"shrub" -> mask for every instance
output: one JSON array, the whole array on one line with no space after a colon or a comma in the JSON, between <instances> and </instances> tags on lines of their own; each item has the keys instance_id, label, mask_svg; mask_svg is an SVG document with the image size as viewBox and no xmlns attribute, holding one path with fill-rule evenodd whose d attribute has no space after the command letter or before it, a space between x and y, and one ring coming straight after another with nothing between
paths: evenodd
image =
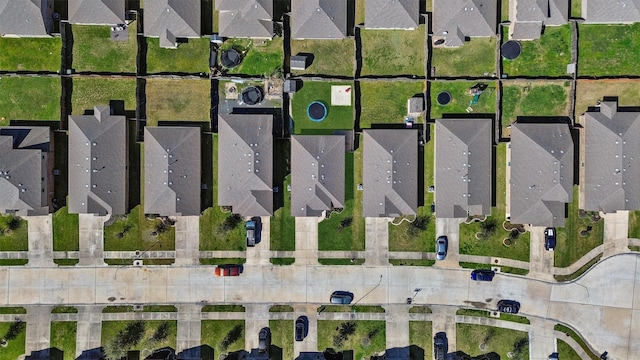
<instances>
[{"instance_id":1,"label":"shrub","mask_svg":"<svg viewBox=\"0 0 640 360\"><path fill-rule=\"evenodd\" d=\"M431 218L426 216L417 216L414 221L410 224L408 231L410 235L415 236L419 234L421 232L426 230L431 220Z\"/></svg>"}]
</instances>

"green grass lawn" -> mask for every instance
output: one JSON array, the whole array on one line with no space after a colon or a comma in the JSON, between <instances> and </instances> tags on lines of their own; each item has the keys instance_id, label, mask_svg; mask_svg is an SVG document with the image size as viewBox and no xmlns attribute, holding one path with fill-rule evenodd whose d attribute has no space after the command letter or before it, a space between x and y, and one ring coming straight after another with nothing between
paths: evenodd
<instances>
[{"instance_id":1,"label":"green grass lawn","mask_svg":"<svg viewBox=\"0 0 640 360\"><path fill-rule=\"evenodd\" d=\"M570 328L566 326L559 324L554 325L554 330L563 332L575 340L585 352L591 360L597 360L601 358L592 352L583 339ZM562 355L559 356L563 356L563 360L566 358Z\"/></svg>"},{"instance_id":2,"label":"green grass lawn","mask_svg":"<svg viewBox=\"0 0 640 360\"><path fill-rule=\"evenodd\" d=\"M458 309L455 315L472 316L490 318L493 316L491 311L475 309ZM517 315L513 314L500 313L498 319L502 320L515 322L525 324L530 324L529 319L524 316Z\"/></svg>"},{"instance_id":3,"label":"green grass lawn","mask_svg":"<svg viewBox=\"0 0 640 360\"><path fill-rule=\"evenodd\" d=\"M245 310L244 306L240 305L205 305L204 307L203 305L201 312L245 312Z\"/></svg>"},{"instance_id":4,"label":"green grass lawn","mask_svg":"<svg viewBox=\"0 0 640 360\"><path fill-rule=\"evenodd\" d=\"M352 359L359 359L368 358L378 352L384 351L386 347L386 327L384 321L353 321L356 325L355 332L344 341L341 346L336 346L333 340L334 335L338 334L336 328L340 327L343 321L334 321L322 320L318 322L318 350L323 351L328 348L332 348L337 351L350 350L354 351Z\"/></svg>"},{"instance_id":5,"label":"green grass lawn","mask_svg":"<svg viewBox=\"0 0 640 360\"><path fill-rule=\"evenodd\" d=\"M314 55L313 63L305 71L291 71L295 74L318 74L329 75L352 76L354 75L355 44L353 39L349 38L345 39L319 40L305 39L307 40L291 40L291 54L295 55L299 53L309 53Z\"/></svg>"},{"instance_id":6,"label":"green grass lawn","mask_svg":"<svg viewBox=\"0 0 640 360\"><path fill-rule=\"evenodd\" d=\"M456 48L433 48L431 66L436 68L435 77L458 76L482 76L494 74L496 71L495 65L497 40L496 36L488 38L475 38L467 42L463 46Z\"/></svg>"},{"instance_id":7,"label":"green grass lawn","mask_svg":"<svg viewBox=\"0 0 640 360\"><path fill-rule=\"evenodd\" d=\"M53 213L53 227L54 243L53 247L54 251L75 251L79 250L79 214L68 214L68 209L66 206Z\"/></svg>"},{"instance_id":8,"label":"green grass lawn","mask_svg":"<svg viewBox=\"0 0 640 360\"><path fill-rule=\"evenodd\" d=\"M629 220L628 229L629 237L632 238L640 238L640 211L630 211L629 214Z\"/></svg>"},{"instance_id":9,"label":"green grass lawn","mask_svg":"<svg viewBox=\"0 0 640 360\"><path fill-rule=\"evenodd\" d=\"M9 215L0 215L0 251L28 251L28 225L26 220L19 220L15 225L9 226L12 222L13 216ZM13 226L18 226L14 228L10 228Z\"/></svg>"},{"instance_id":10,"label":"green grass lawn","mask_svg":"<svg viewBox=\"0 0 640 360\"><path fill-rule=\"evenodd\" d=\"M212 348L214 352L215 358L217 358L222 354L244 349L245 343L245 328L243 320L203 320L201 324L201 337L202 345L206 345ZM232 336L231 339L236 338L231 344L222 344L225 338L233 329L238 327L242 330L239 333L236 331L237 336ZM207 357L208 354L202 354L204 358L214 358L212 357Z\"/></svg>"},{"instance_id":11,"label":"green grass lawn","mask_svg":"<svg viewBox=\"0 0 640 360\"><path fill-rule=\"evenodd\" d=\"M362 182L360 170L358 173L359 178L355 179L355 157L354 153L347 153L345 156L345 172L346 176L345 187L345 209L340 213L332 213L329 219L323 219L318 225L318 247L320 251L341 250L364 250L365 244L365 221L362 215L362 203L355 201L354 195L357 190L357 185ZM345 228L339 226L343 220L350 217L352 218L352 222L350 226Z\"/></svg>"},{"instance_id":12,"label":"green grass lawn","mask_svg":"<svg viewBox=\"0 0 640 360\"><path fill-rule=\"evenodd\" d=\"M60 79L51 77L2 77L0 80L0 124L4 126L8 125L8 121L13 119L28 120L60 120L60 100L61 88Z\"/></svg>"},{"instance_id":13,"label":"green grass lawn","mask_svg":"<svg viewBox=\"0 0 640 360\"><path fill-rule=\"evenodd\" d=\"M564 360L581 360L580 356L574 351L572 347L565 342L561 340L557 339L557 348L558 354L563 357L561 358Z\"/></svg>"},{"instance_id":14,"label":"green grass lawn","mask_svg":"<svg viewBox=\"0 0 640 360\"><path fill-rule=\"evenodd\" d=\"M293 353L294 351L293 347L294 335L293 337L294 323L292 320L269 320L269 326L272 334L271 342L270 355L272 360L285 360L294 359Z\"/></svg>"},{"instance_id":15,"label":"green grass lawn","mask_svg":"<svg viewBox=\"0 0 640 360\"><path fill-rule=\"evenodd\" d=\"M469 114L490 114L495 113L495 88L496 84L492 82L488 83L489 87L479 96L478 103L474 105L469 105L473 98L468 93L468 89L479 83L478 82L460 81L452 82L432 82L430 90L431 98L431 111L430 118L433 119L441 118L443 114L447 113L452 114L466 114L468 106L474 110ZM436 100L438 94L443 91L448 91L452 97L451 102L444 106L439 105Z\"/></svg>"},{"instance_id":16,"label":"green grass lawn","mask_svg":"<svg viewBox=\"0 0 640 360\"><path fill-rule=\"evenodd\" d=\"M581 11L582 9L582 0L570 0L570 6L571 4L570 12L570 16L574 18L580 18L582 15Z\"/></svg>"},{"instance_id":17,"label":"green grass lawn","mask_svg":"<svg viewBox=\"0 0 640 360\"><path fill-rule=\"evenodd\" d=\"M303 85L302 89L294 94L291 101L292 113L295 134L332 134L334 130L353 129L353 94L352 97L352 106L331 106L331 85L352 85L352 83L339 83L317 82L306 81ZM325 119L320 122L315 122L309 119L306 111L309 104L314 101L320 101L326 106L328 111Z\"/></svg>"},{"instance_id":18,"label":"green grass lawn","mask_svg":"<svg viewBox=\"0 0 640 360\"><path fill-rule=\"evenodd\" d=\"M555 82L543 83L537 82L533 83L519 82L513 85L505 85L503 88L502 126L504 127L517 120L517 116L569 116L569 102L568 98L570 89L568 81L564 82Z\"/></svg>"},{"instance_id":19,"label":"green grass lawn","mask_svg":"<svg viewBox=\"0 0 640 360\"><path fill-rule=\"evenodd\" d=\"M0 347L0 358L5 359L12 359L10 360L19 359L25 352L26 327L25 325L25 329L19 333L19 335L15 339L8 341L7 347ZM4 336L12 324L13 323L8 322L0 323L0 336Z\"/></svg>"},{"instance_id":20,"label":"green grass lawn","mask_svg":"<svg viewBox=\"0 0 640 360\"><path fill-rule=\"evenodd\" d=\"M50 344L51 348L55 348L61 350L63 353L63 360L74 360L75 358L77 325L76 322L57 322L55 321L51 323L51 342Z\"/></svg>"},{"instance_id":21,"label":"green grass lawn","mask_svg":"<svg viewBox=\"0 0 640 360\"><path fill-rule=\"evenodd\" d=\"M209 48L210 42L208 37L204 38L196 38L188 39L188 42L180 44L177 49L160 48L158 38L147 38L148 49L147 54L147 73L151 74L165 72L202 73L209 73Z\"/></svg>"},{"instance_id":22,"label":"green grass lawn","mask_svg":"<svg viewBox=\"0 0 640 360\"><path fill-rule=\"evenodd\" d=\"M548 26L540 39L532 41L521 41L522 53L517 59L513 60L502 59L503 73L511 77L518 75L533 76L569 76L566 71L568 65L571 61L571 29L569 24L562 26ZM507 39L508 27L504 27L504 39Z\"/></svg>"},{"instance_id":23,"label":"green grass lawn","mask_svg":"<svg viewBox=\"0 0 640 360\"><path fill-rule=\"evenodd\" d=\"M135 91L136 93L136 80L128 79L87 78L73 78L72 106L72 114L76 115L80 115L84 114L85 110L93 110L96 105L108 105L110 100L125 100L125 107L127 110L136 108Z\"/></svg>"},{"instance_id":24,"label":"green grass lawn","mask_svg":"<svg viewBox=\"0 0 640 360\"><path fill-rule=\"evenodd\" d=\"M78 25L73 25L72 29L74 42L73 47L73 68L79 71L112 72L136 73L136 56L137 52L136 31L137 23L134 22L128 26L129 40L124 42L116 41L112 41L110 37L110 26Z\"/></svg>"},{"instance_id":25,"label":"green grass lawn","mask_svg":"<svg viewBox=\"0 0 640 360\"><path fill-rule=\"evenodd\" d=\"M145 349L150 350L160 349L167 346L176 349L177 321L167 320L169 321L157 320L149 320L147 321L143 321L145 330L137 344L130 347L129 350L136 350L141 351ZM116 337L119 332L124 330L129 323L133 323L133 321L103 321L102 324L101 343L103 346ZM165 340L155 342L151 340L151 338L158 327L164 322L168 322L168 336Z\"/></svg>"},{"instance_id":26,"label":"green grass lawn","mask_svg":"<svg viewBox=\"0 0 640 360\"><path fill-rule=\"evenodd\" d=\"M577 82L576 95L576 110L575 108L576 118L579 120L578 116L584 113L588 108L596 105L598 100L602 100L603 96L613 96L618 97L619 102L619 106L638 106L640 103L640 83L636 80L603 80L599 81L587 80L583 80Z\"/></svg>"},{"instance_id":27,"label":"green grass lawn","mask_svg":"<svg viewBox=\"0 0 640 360\"><path fill-rule=\"evenodd\" d=\"M248 39L233 38L227 39L221 47L219 53L228 48L233 48L245 54L242 63L237 67L229 69L228 73L233 74L241 74L261 76L277 75L282 73L283 59L283 37L276 37L272 40Z\"/></svg>"},{"instance_id":28,"label":"green grass lawn","mask_svg":"<svg viewBox=\"0 0 640 360\"><path fill-rule=\"evenodd\" d=\"M0 307L0 314L26 314L26 309L22 307ZM4 334L0 333L0 336Z\"/></svg>"},{"instance_id":29,"label":"green grass lawn","mask_svg":"<svg viewBox=\"0 0 640 360\"><path fill-rule=\"evenodd\" d=\"M115 216L112 218L117 218L112 224L104 227L104 247L105 251L133 251L137 250L144 251L150 250L155 251L166 251L175 249L175 227L171 227L155 236L152 234L156 229L161 220L155 219L148 219L143 212L142 205L138 205L132 209L128 215Z\"/></svg>"},{"instance_id":30,"label":"green grass lawn","mask_svg":"<svg viewBox=\"0 0 640 360\"><path fill-rule=\"evenodd\" d=\"M232 250L242 251L246 250L246 243L244 223L240 223L235 229L227 232L223 230L222 226L226 218L230 217L233 213L229 212L223 212L221 207L216 206L205 210L200 218L200 250Z\"/></svg>"},{"instance_id":31,"label":"green grass lawn","mask_svg":"<svg viewBox=\"0 0 640 360\"><path fill-rule=\"evenodd\" d=\"M496 352L502 359L507 359L507 353L514 350L514 345L520 341L524 341L521 354L521 359L529 359L528 333L509 329L493 327L481 325L461 324L457 324L456 328L457 346L457 350L465 353L471 356L477 356L491 352ZM478 348L482 343L486 343L486 349L483 351Z\"/></svg>"},{"instance_id":32,"label":"green grass lawn","mask_svg":"<svg viewBox=\"0 0 640 360\"><path fill-rule=\"evenodd\" d=\"M375 82L367 82L361 82L361 107L360 128L370 128L372 124L403 124L405 116L407 115L407 100L417 94L423 94L425 85L424 82L407 82L397 81L389 82L385 81Z\"/></svg>"},{"instance_id":33,"label":"green grass lawn","mask_svg":"<svg viewBox=\"0 0 640 360\"><path fill-rule=\"evenodd\" d=\"M557 228L557 241L556 248L554 252L554 262L556 267L566 267L574 263L591 250L603 243L604 225L604 220L594 223L591 221L589 216L579 217L578 202L579 191L578 185L574 185L573 190L573 202L569 204L568 217L565 222L565 227L561 228ZM580 232L590 226L592 229L586 237L581 236Z\"/></svg>"},{"instance_id":34,"label":"green grass lawn","mask_svg":"<svg viewBox=\"0 0 640 360\"><path fill-rule=\"evenodd\" d=\"M147 104L147 126L156 126L159 120L166 120L209 121L210 117L209 109L210 99L210 82L206 80L166 79L149 79L146 84Z\"/></svg>"},{"instance_id":35,"label":"green grass lawn","mask_svg":"<svg viewBox=\"0 0 640 360\"><path fill-rule=\"evenodd\" d=\"M632 75L639 75L640 71L637 65L637 60L640 56L640 22L632 25L579 25L579 52L580 56L579 65L579 75L599 76Z\"/></svg>"},{"instance_id":36,"label":"green grass lawn","mask_svg":"<svg viewBox=\"0 0 640 360\"><path fill-rule=\"evenodd\" d=\"M432 323L425 321L410 321L409 324L410 358L413 359L431 359L433 352Z\"/></svg>"},{"instance_id":37,"label":"green grass lawn","mask_svg":"<svg viewBox=\"0 0 640 360\"><path fill-rule=\"evenodd\" d=\"M411 75L424 76L425 66L425 25L420 25L416 30L361 30L362 48L362 75Z\"/></svg>"},{"instance_id":38,"label":"green grass lawn","mask_svg":"<svg viewBox=\"0 0 640 360\"><path fill-rule=\"evenodd\" d=\"M285 178L283 187L284 193L284 205L275 211L273 216L270 221L270 249L274 251L295 251L295 218L291 216L291 191L286 190L291 181L290 175Z\"/></svg>"},{"instance_id":39,"label":"green grass lawn","mask_svg":"<svg viewBox=\"0 0 640 360\"><path fill-rule=\"evenodd\" d=\"M10 38L0 37L0 49L3 49L0 55L0 70L9 71L60 71L61 49L62 43L60 37L46 38Z\"/></svg>"},{"instance_id":40,"label":"green grass lawn","mask_svg":"<svg viewBox=\"0 0 640 360\"><path fill-rule=\"evenodd\" d=\"M509 0L501 0L501 20L502 22L507 21L509 21Z\"/></svg>"},{"instance_id":41,"label":"green grass lawn","mask_svg":"<svg viewBox=\"0 0 640 360\"><path fill-rule=\"evenodd\" d=\"M496 161L496 206L491 208L491 216L488 218L494 218L498 224L497 229L494 234L485 239L480 240L476 239L475 234L481 230L480 222L475 222L468 224L461 223L460 228L460 254L491 256L507 258L524 261L529 261L530 251L530 237L528 232L519 236L515 243L508 247L503 245L503 239L509 238L509 232L505 230L502 225L505 220L506 193L506 181L505 177L506 171L506 143L500 143L497 148Z\"/></svg>"},{"instance_id":42,"label":"green grass lawn","mask_svg":"<svg viewBox=\"0 0 640 360\"><path fill-rule=\"evenodd\" d=\"M355 25L364 24L365 20L365 0L355 0Z\"/></svg>"}]
</instances>

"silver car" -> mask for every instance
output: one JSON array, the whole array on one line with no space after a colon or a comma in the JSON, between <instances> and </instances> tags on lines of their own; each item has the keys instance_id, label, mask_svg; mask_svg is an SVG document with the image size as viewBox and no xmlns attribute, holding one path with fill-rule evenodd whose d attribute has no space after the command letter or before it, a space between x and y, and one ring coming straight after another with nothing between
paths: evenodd
<instances>
[{"instance_id":1,"label":"silver car","mask_svg":"<svg viewBox=\"0 0 640 360\"><path fill-rule=\"evenodd\" d=\"M441 236L437 238L435 252L436 250L436 260L444 260L447 254L447 252L448 240L446 236Z\"/></svg>"}]
</instances>

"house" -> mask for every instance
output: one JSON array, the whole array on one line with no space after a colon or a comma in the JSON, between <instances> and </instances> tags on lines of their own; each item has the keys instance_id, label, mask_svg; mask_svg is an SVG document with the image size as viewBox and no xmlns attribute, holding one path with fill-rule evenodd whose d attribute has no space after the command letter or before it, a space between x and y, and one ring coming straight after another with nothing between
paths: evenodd
<instances>
[{"instance_id":1,"label":"house","mask_svg":"<svg viewBox=\"0 0 640 360\"><path fill-rule=\"evenodd\" d=\"M418 129L363 129L364 150L363 159L363 217L393 217L416 214L418 201Z\"/></svg>"},{"instance_id":2,"label":"house","mask_svg":"<svg viewBox=\"0 0 640 360\"><path fill-rule=\"evenodd\" d=\"M293 135L291 141L291 215L295 217L321 217L324 211L329 211L335 208L344 208L345 196L345 137L341 135Z\"/></svg>"},{"instance_id":3,"label":"house","mask_svg":"<svg viewBox=\"0 0 640 360\"><path fill-rule=\"evenodd\" d=\"M493 128L492 119L485 118L471 119L437 119L435 127L435 186L436 218L465 218L470 215L490 215L492 199L492 136Z\"/></svg>"},{"instance_id":4,"label":"house","mask_svg":"<svg viewBox=\"0 0 640 360\"><path fill-rule=\"evenodd\" d=\"M219 13L219 21L218 26L220 35L224 37L253 38L271 39L274 34L273 11L273 0L217 0L215 3L216 9Z\"/></svg>"},{"instance_id":5,"label":"house","mask_svg":"<svg viewBox=\"0 0 640 360\"><path fill-rule=\"evenodd\" d=\"M201 214L200 199L201 175L201 155L200 127L191 127L165 126L167 127L145 127L144 167L145 171L144 176L144 214L158 214L162 216L197 216Z\"/></svg>"},{"instance_id":6,"label":"house","mask_svg":"<svg viewBox=\"0 0 640 360\"><path fill-rule=\"evenodd\" d=\"M343 0L291 0L291 35L293 39L342 39L347 37L347 2Z\"/></svg>"},{"instance_id":7,"label":"house","mask_svg":"<svg viewBox=\"0 0 640 360\"><path fill-rule=\"evenodd\" d=\"M433 25L432 23L434 45L438 43L438 40L444 41L443 46L448 47L457 47L462 46L468 37L488 37L495 36L497 32L497 1L493 0L433 0Z\"/></svg>"},{"instance_id":8,"label":"house","mask_svg":"<svg viewBox=\"0 0 640 360\"><path fill-rule=\"evenodd\" d=\"M417 28L419 24L420 8L419 0L396 0L392 1L386 0L365 0L365 29L401 29L412 30Z\"/></svg>"},{"instance_id":9,"label":"house","mask_svg":"<svg viewBox=\"0 0 640 360\"><path fill-rule=\"evenodd\" d=\"M518 224L529 224L535 226L564 227L565 210L566 204L573 201L573 166L574 146L569 127L566 123L547 123L523 122L519 121L511 125L511 139L508 169L510 180L509 186L510 196L509 210L511 223Z\"/></svg>"},{"instance_id":10,"label":"house","mask_svg":"<svg viewBox=\"0 0 640 360\"><path fill-rule=\"evenodd\" d=\"M68 13L69 23L83 25L116 25L125 23L125 0L68 0Z\"/></svg>"},{"instance_id":11,"label":"house","mask_svg":"<svg viewBox=\"0 0 640 360\"><path fill-rule=\"evenodd\" d=\"M179 38L199 38L201 35L201 0L146 0L144 6L144 34L148 37L155 37L159 38L160 47L167 48L177 48Z\"/></svg>"},{"instance_id":12,"label":"house","mask_svg":"<svg viewBox=\"0 0 640 360\"><path fill-rule=\"evenodd\" d=\"M582 157L581 170L581 192L579 208L589 211L615 212L619 210L640 210L640 184L637 180L640 176L640 168L636 163L636 159L640 154L640 112L619 108L616 101L602 101L598 110L585 112L580 144Z\"/></svg>"},{"instance_id":13,"label":"house","mask_svg":"<svg viewBox=\"0 0 640 360\"><path fill-rule=\"evenodd\" d=\"M20 0L0 0L0 36L7 37L49 37L54 27L53 17L54 9L53 10L54 0L34 0L30 1Z\"/></svg>"},{"instance_id":14,"label":"house","mask_svg":"<svg viewBox=\"0 0 640 360\"><path fill-rule=\"evenodd\" d=\"M509 28L509 38L517 40L534 40L541 37L543 26L559 26L567 23L569 15L569 1L565 0L509 0L509 17L511 21Z\"/></svg>"},{"instance_id":15,"label":"house","mask_svg":"<svg viewBox=\"0 0 640 360\"><path fill-rule=\"evenodd\" d=\"M0 128L0 214L14 214L20 216L44 215L49 213L49 192L53 190L48 187L50 170L48 165L52 162L51 149L51 131L49 127L39 126L30 127L13 126Z\"/></svg>"},{"instance_id":16,"label":"house","mask_svg":"<svg viewBox=\"0 0 640 360\"><path fill-rule=\"evenodd\" d=\"M218 205L231 207L233 212L245 216L273 216L273 149L274 145L272 128L273 116L261 114L225 114L219 116L218 175Z\"/></svg>"},{"instance_id":17,"label":"house","mask_svg":"<svg viewBox=\"0 0 640 360\"><path fill-rule=\"evenodd\" d=\"M628 24L636 22L640 22L640 3L636 0L582 0L582 9L581 16L585 19L584 23L601 24Z\"/></svg>"},{"instance_id":18,"label":"house","mask_svg":"<svg viewBox=\"0 0 640 360\"><path fill-rule=\"evenodd\" d=\"M114 215L127 213L128 207L128 128L125 116L112 114L112 106L96 106L92 115L69 115L69 143L68 147L69 159L68 163L69 199L68 203L69 213L105 215L109 214Z\"/></svg>"}]
</instances>

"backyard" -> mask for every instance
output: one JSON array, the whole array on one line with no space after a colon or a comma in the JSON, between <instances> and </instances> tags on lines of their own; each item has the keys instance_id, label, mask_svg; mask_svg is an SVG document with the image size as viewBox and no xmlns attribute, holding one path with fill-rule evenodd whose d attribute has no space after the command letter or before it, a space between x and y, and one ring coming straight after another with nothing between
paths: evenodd
<instances>
[{"instance_id":1,"label":"backyard","mask_svg":"<svg viewBox=\"0 0 640 360\"><path fill-rule=\"evenodd\" d=\"M55 72L60 70L60 64L62 43L60 37L44 38L18 38L0 37L0 48L2 51L0 54L0 70L7 71L48 71Z\"/></svg>"},{"instance_id":2,"label":"backyard","mask_svg":"<svg viewBox=\"0 0 640 360\"><path fill-rule=\"evenodd\" d=\"M125 104L125 110L136 109L136 79L85 78L73 78L72 105L72 115L82 115L87 110L93 110L96 105L108 105L110 100L124 100ZM59 107L59 100L57 105Z\"/></svg>"},{"instance_id":3,"label":"backyard","mask_svg":"<svg viewBox=\"0 0 640 360\"><path fill-rule=\"evenodd\" d=\"M345 39L319 40L291 40L291 54L296 55L302 53L313 54L313 63L304 71L293 70L293 74L316 74L346 76L354 76L354 70L355 47L353 39Z\"/></svg>"},{"instance_id":4,"label":"backyard","mask_svg":"<svg viewBox=\"0 0 640 360\"><path fill-rule=\"evenodd\" d=\"M542 82L519 82L511 82L503 87L502 94L503 98L502 103L502 126L505 127L516 121L518 116L570 116L569 102L569 98L570 85L568 81Z\"/></svg>"},{"instance_id":5,"label":"backyard","mask_svg":"<svg viewBox=\"0 0 640 360\"><path fill-rule=\"evenodd\" d=\"M73 39L73 68L77 71L107 72L120 73L128 73L135 74L136 70L136 56L137 52L136 29L137 23L134 22L128 26L128 34L129 36L127 41L112 41L110 26L80 25L72 25Z\"/></svg>"},{"instance_id":6,"label":"backyard","mask_svg":"<svg viewBox=\"0 0 640 360\"><path fill-rule=\"evenodd\" d=\"M640 56L640 22L632 25L596 25L592 24L584 25L579 25L579 52L580 56L579 65L579 75L584 76L605 76L636 75L640 74L637 64L637 60Z\"/></svg>"},{"instance_id":7,"label":"backyard","mask_svg":"<svg viewBox=\"0 0 640 360\"><path fill-rule=\"evenodd\" d=\"M430 82L431 111L430 118L433 119L441 118L445 114L463 114L467 113L474 114L491 114L495 113L495 91L496 83L491 82L485 83L462 81L450 81L445 82ZM472 104L473 96L469 94L469 89L478 84L485 84L489 86L479 97L476 104ZM438 94L444 91L449 92L451 96L451 103L444 105L438 104L437 99Z\"/></svg>"},{"instance_id":8,"label":"backyard","mask_svg":"<svg viewBox=\"0 0 640 360\"><path fill-rule=\"evenodd\" d=\"M490 76L496 72L496 55L497 37L489 37L487 38L475 38L470 41L465 42L463 46L456 48L450 48L434 47L432 51L431 67L435 69L435 77L468 76Z\"/></svg>"},{"instance_id":9,"label":"backyard","mask_svg":"<svg viewBox=\"0 0 640 360\"><path fill-rule=\"evenodd\" d=\"M569 24L562 26L551 26L545 27L544 33L538 40L530 41L521 41L522 52L519 57L513 60L502 59L503 73L511 77L519 75L530 76L542 76L546 77L567 76L567 66L571 61L571 29ZM508 27L503 27L504 39L507 39Z\"/></svg>"},{"instance_id":10,"label":"backyard","mask_svg":"<svg viewBox=\"0 0 640 360\"><path fill-rule=\"evenodd\" d=\"M228 74L240 74L262 76L281 75L283 63L283 37L276 37L272 40L250 39L239 39L241 38L228 39L223 43L219 51L221 54L225 49L232 48L243 54L243 58L242 63L238 66L228 70Z\"/></svg>"},{"instance_id":11,"label":"backyard","mask_svg":"<svg viewBox=\"0 0 640 360\"><path fill-rule=\"evenodd\" d=\"M209 121L210 117L210 82L208 79L198 80L176 79L149 79L146 84L147 114L147 126L154 126L158 124L158 121L165 120Z\"/></svg>"},{"instance_id":12,"label":"backyard","mask_svg":"<svg viewBox=\"0 0 640 360\"><path fill-rule=\"evenodd\" d=\"M191 38L185 43L180 43L177 49L160 48L158 38L147 38L147 42L148 46L146 62L147 66L147 73L151 74L156 73L168 72L175 73L188 73L193 74L209 72L209 50L210 42L208 37L204 38Z\"/></svg>"},{"instance_id":13,"label":"backyard","mask_svg":"<svg viewBox=\"0 0 640 360\"><path fill-rule=\"evenodd\" d=\"M331 320L321 320L317 322L318 330L318 350L323 351L326 349L331 348L337 351L352 351L351 359L359 359L368 358L374 354L385 350L386 346L386 327L384 321L351 321L347 322Z\"/></svg>"},{"instance_id":14,"label":"backyard","mask_svg":"<svg viewBox=\"0 0 640 360\"><path fill-rule=\"evenodd\" d=\"M501 359L529 359L529 338L527 333L510 329L486 326L482 325L460 324L456 325L457 350L473 357L494 352L498 354ZM513 356L506 356L511 352Z\"/></svg>"},{"instance_id":15,"label":"backyard","mask_svg":"<svg viewBox=\"0 0 640 360\"><path fill-rule=\"evenodd\" d=\"M60 118L60 102L61 86L60 79L53 77L0 77L0 125L4 126L8 125L9 120L53 120L58 121ZM0 40L5 39L0 37Z\"/></svg>"},{"instance_id":16,"label":"backyard","mask_svg":"<svg viewBox=\"0 0 640 360\"><path fill-rule=\"evenodd\" d=\"M415 95L424 96L424 82L380 81L372 82L364 81L359 84L361 84L361 105L360 128L370 128L372 124L391 124L402 125L407 114L407 100Z\"/></svg>"},{"instance_id":17,"label":"backyard","mask_svg":"<svg viewBox=\"0 0 640 360\"><path fill-rule=\"evenodd\" d=\"M339 83L317 82L306 81L303 85L301 89L293 95L291 102L294 134L332 134L334 130L349 130L353 128L353 105L348 106L333 106L331 99L331 88L335 85L354 85L351 83ZM307 108L310 102L318 101L324 104L327 109L327 114L325 119L318 122L310 120L307 114ZM351 94L351 103L353 104L353 94ZM354 89L351 86L350 93Z\"/></svg>"},{"instance_id":18,"label":"backyard","mask_svg":"<svg viewBox=\"0 0 640 360\"><path fill-rule=\"evenodd\" d=\"M618 97L619 102L619 106L640 106L640 82L632 80L624 80L581 80L577 82L576 93L576 107L575 112L577 117L587 111L589 107L596 106L598 101L603 99L604 96L613 97Z\"/></svg>"},{"instance_id":19,"label":"backyard","mask_svg":"<svg viewBox=\"0 0 640 360\"><path fill-rule=\"evenodd\" d=\"M360 31L362 44L362 68L361 75L411 75L424 76L425 68L425 25L420 25L417 29L411 30L367 30L363 29Z\"/></svg>"},{"instance_id":20,"label":"backyard","mask_svg":"<svg viewBox=\"0 0 640 360\"><path fill-rule=\"evenodd\" d=\"M203 350L202 357L207 359L220 358L221 354L230 353L236 351L243 350L245 346L245 329L243 320L203 320L201 323L201 337L202 345L206 346ZM213 354L206 354L212 350ZM211 349L206 349L207 345Z\"/></svg>"},{"instance_id":21,"label":"backyard","mask_svg":"<svg viewBox=\"0 0 640 360\"><path fill-rule=\"evenodd\" d=\"M50 346L63 352L63 358L59 360L76 360L75 351L76 345L77 323L69 321L53 321L51 324L51 331Z\"/></svg>"},{"instance_id":22,"label":"backyard","mask_svg":"<svg viewBox=\"0 0 640 360\"><path fill-rule=\"evenodd\" d=\"M102 326L101 341L104 351L125 349L131 351L140 351L142 359L149 356L153 350L160 349L166 347L176 348L177 326L177 321L147 320L149 321L103 321Z\"/></svg>"}]
</instances>

